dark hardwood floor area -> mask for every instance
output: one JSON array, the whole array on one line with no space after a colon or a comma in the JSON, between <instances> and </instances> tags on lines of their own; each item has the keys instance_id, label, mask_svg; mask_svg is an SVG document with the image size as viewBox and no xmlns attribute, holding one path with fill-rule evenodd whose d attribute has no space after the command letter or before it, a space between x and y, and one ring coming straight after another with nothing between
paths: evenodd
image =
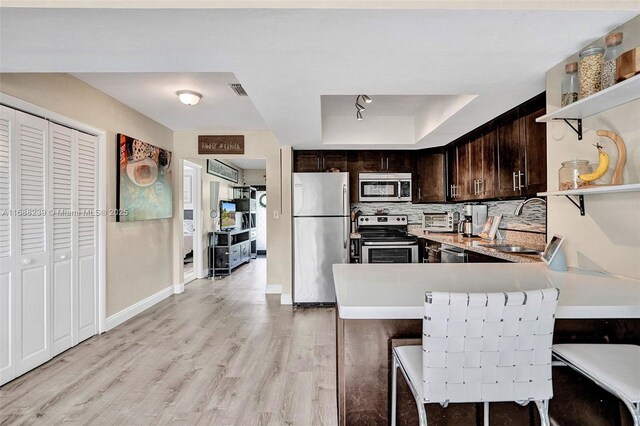
<instances>
[{"instance_id":1,"label":"dark hardwood floor area","mask_svg":"<svg viewBox=\"0 0 640 426\"><path fill-rule=\"evenodd\" d=\"M0 388L0 424L70 424L139 425L146 424L279 425L288 424L305 425L336 424L335 309L293 309L279 304L279 296L266 296L264 292L266 277L266 259L259 259L242 267L224 279L194 281L186 286L185 292L171 297L111 331L94 337L63 353L47 363Z\"/></svg>"}]
</instances>

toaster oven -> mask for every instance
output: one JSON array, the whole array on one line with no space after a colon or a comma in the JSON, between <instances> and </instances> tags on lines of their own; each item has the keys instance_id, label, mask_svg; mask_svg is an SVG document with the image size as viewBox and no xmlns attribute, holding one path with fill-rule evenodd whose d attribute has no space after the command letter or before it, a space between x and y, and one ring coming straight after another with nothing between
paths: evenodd
<instances>
[{"instance_id":1,"label":"toaster oven","mask_svg":"<svg viewBox=\"0 0 640 426\"><path fill-rule=\"evenodd\" d=\"M422 226L423 230L431 232L456 232L459 220L459 212L431 213L425 212L423 215L423 221Z\"/></svg>"}]
</instances>

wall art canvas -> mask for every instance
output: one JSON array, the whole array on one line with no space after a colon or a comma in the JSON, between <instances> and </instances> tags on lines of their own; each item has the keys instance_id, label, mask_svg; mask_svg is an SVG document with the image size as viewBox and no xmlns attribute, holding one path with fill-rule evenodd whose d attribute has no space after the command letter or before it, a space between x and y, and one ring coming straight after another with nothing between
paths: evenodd
<instances>
[{"instance_id":1,"label":"wall art canvas","mask_svg":"<svg viewBox=\"0 0 640 426\"><path fill-rule=\"evenodd\" d=\"M172 152L122 134L117 134L118 158L117 189L117 208L118 214L115 219L119 222L126 222L156 219L171 218L173 214L172 167Z\"/></svg>"}]
</instances>

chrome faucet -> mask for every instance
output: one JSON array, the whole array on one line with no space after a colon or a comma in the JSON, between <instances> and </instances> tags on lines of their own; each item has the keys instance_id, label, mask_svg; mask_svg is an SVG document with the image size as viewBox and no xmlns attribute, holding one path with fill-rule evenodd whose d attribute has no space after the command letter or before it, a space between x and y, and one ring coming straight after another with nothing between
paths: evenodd
<instances>
[{"instance_id":1,"label":"chrome faucet","mask_svg":"<svg viewBox=\"0 0 640 426\"><path fill-rule=\"evenodd\" d=\"M537 197L531 197L533 198L526 199L521 203L518 205L514 212L515 217L516 216L520 216L525 205L532 201L537 200L542 202L546 204L547 203L545 199Z\"/></svg>"}]
</instances>

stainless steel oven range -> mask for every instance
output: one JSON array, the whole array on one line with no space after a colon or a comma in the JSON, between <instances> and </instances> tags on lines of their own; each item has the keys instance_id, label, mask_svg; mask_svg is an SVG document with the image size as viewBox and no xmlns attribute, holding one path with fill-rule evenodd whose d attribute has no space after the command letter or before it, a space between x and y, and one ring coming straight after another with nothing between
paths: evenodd
<instances>
[{"instance_id":1,"label":"stainless steel oven range","mask_svg":"<svg viewBox=\"0 0 640 426\"><path fill-rule=\"evenodd\" d=\"M418 263L418 239L415 235L408 234L407 229L408 216L404 215L368 215L358 217L358 231L362 238L362 263Z\"/></svg>"}]
</instances>

